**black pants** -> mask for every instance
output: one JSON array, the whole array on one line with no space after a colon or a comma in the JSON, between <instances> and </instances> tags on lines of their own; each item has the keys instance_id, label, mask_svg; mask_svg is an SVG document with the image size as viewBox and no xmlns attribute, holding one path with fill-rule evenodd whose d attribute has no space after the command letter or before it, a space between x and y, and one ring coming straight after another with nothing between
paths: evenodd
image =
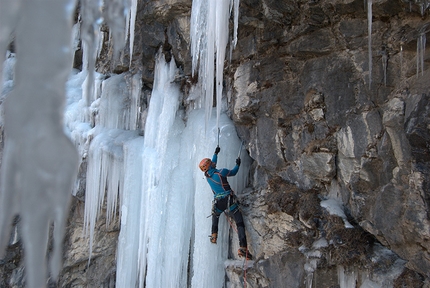
<instances>
[{"instance_id":1,"label":"black pants","mask_svg":"<svg viewBox=\"0 0 430 288\"><path fill-rule=\"evenodd\" d=\"M238 208L238 204L234 196L228 196L222 199L215 200L213 204L212 215L212 233L217 233L218 231L219 215L229 208L228 214L234 218L237 228L239 243L240 247L247 247L247 243L245 231L245 227L242 215Z\"/></svg>"}]
</instances>

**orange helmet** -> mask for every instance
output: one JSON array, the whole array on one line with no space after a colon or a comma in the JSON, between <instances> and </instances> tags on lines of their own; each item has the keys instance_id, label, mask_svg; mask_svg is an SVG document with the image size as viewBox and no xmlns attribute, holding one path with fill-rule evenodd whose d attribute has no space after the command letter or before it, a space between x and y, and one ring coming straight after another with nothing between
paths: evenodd
<instances>
[{"instance_id":1,"label":"orange helmet","mask_svg":"<svg viewBox=\"0 0 430 288\"><path fill-rule=\"evenodd\" d=\"M212 162L209 158L205 158L200 161L199 168L204 172L208 171L212 163Z\"/></svg>"}]
</instances>

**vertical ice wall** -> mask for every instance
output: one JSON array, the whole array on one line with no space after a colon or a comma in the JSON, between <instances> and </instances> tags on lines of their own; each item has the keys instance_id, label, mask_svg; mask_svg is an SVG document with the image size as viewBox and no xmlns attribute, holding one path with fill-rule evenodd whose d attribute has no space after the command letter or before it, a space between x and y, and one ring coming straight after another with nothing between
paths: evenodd
<instances>
[{"instance_id":1,"label":"vertical ice wall","mask_svg":"<svg viewBox=\"0 0 430 288\"><path fill-rule=\"evenodd\" d=\"M13 90L9 93L5 102L5 140L4 157L1 169L0 220L0 250L2 255L9 239L12 218L19 213L21 220L21 233L24 245L27 287L46 287L48 273L46 265L46 260L49 230L53 223L54 248L50 261L50 275L55 279L58 275L61 265L62 246L66 219L72 186L77 174L78 154L69 139L63 132L63 113L65 94L65 84L72 64L71 31L72 26L71 19L75 2L71 0L41 0L39 1L1 1L0 33L0 60L4 59L12 30L15 35L14 42L17 56Z\"/></svg>"},{"instance_id":2,"label":"vertical ice wall","mask_svg":"<svg viewBox=\"0 0 430 288\"><path fill-rule=\"evenodd\" d=\"M146 286L151 287L167 287L165 281L169 281L171 276L178 285L185 280L181 276L174 268L184 269L183 257L179 255L181 251L187 252L189 245L177 246L181 241L181 236L190 236L190 226L186 227L183 221L186 216L182 212L190 210L190 202L186 200L186 191L177 191L173 189L184 186L183 182L174 186L174 180L186 180L174 176L175 170L181 168L179 161L180 138L178 138L183 125L175 116L179 105L180 93L177 85L173 82L176 72L176 65L174 59L169 63L165 63L163 53L158 54L154 79L154 85L145 128L145 136L143 151L142 190L138 192L143 194L140 217L141 221L139 250L141 279L146 278ZM168 226L171 221L175 222L176 227L183 230L169 230ZM170 265L170 260L179 260L175 268ZM183 198L183 202L176 200L171 204L172 199L178 198ZM171 257L167 251L172 252L175 257ZM174 211L167 208L172 204ZM172 213L177 209L179 214ZM143 281L139 285L143 288Z\"/></svg>"}]
</instances>

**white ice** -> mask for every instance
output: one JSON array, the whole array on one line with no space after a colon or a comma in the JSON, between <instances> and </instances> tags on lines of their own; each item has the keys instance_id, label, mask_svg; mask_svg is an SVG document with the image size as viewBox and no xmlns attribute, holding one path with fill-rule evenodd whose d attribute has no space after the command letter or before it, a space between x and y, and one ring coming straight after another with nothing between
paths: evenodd
<instances>
[{"instance_id":1,"label":"white ice","mask_svg":"<svg viewBox=\"0 0 430 288\"><path fill-rule=\"evenodd\" d=\"M369 76L369 88L371 87L372 79L372 32L372 18L373 14L372 9L373 0L367 0L367 8L368 28L368 56Z\"/></svg>"},{"instance_id":2,"label":"white ice","mask_svg":"<svg viewBox=\"0 0 430 288\"><path fill-rule=\"evenodd\" d=\"M417 74L417 78L419 75L420 69L421 71L421 75L423 75L424 67L424 60L426 45L426 34L423 32L418 36L417 41L417 51L416 60ZM424 28L424 31L427 27L427 24Z\"/></svg>"},{"instance_id":3,"label":"white ice","mask_svg":"<svg viewBox=\"0 0 430 288\"><path fill-rule=\"evenodd\" d=\"M102 80L100 98L89 105L93 107L95 127L85 123L79 113L86 113L78 94L83 92L82 85L86 77L85 71L73 74L68 82L67 126L75 142L80 144L81 155L87 157L88 164L87 179L99 179L99 181L87 181L85 220L91 247L95 224L105 197L107 197L107 219L113 219L116 205L120 205L121 229L118 242L117 269L117 287L124 287L149 285L153 287L221 287L224 280L224 262L227 258L229 226L223 215L220 222L220 236L217 246L209 242L211 218L207 218L211 212L212 193L198 165L201 158L211 157L218 140L216 117L211 117L205 126L205 109L193 110L186 112L179 109L179 104L183 96L173 80L178 72L174 59L167 64L161 52L157 57L154 83L143 137L137 134L136 126L127 123L135 123L136 117L131 116L139 111L124 104L138 99L136 91L141 89L132 76L118 75ZM220 142L219 167L233 168L239 151L240 143L233 124L225 114L220 114ZM250 160L244 148L241 152L242 164L238 174L229 181L235 192L240 193L247 183Z\"/></svg>"},{"instance_id":4,"label":"white ice","mask_svg":"<svg viewBox=\"0 0 430 288\"><path fill-rule=\"evenodd\" d=\"M72 63L72 46L71 39L72 27L71 18L75 1L67 0L9 1L3 0L0 3L0 59L2 64L13 30L15 37L16 59L13 90L8 94L4 104L4 116L5 144L1 172L0 209L0 250L3 255L10 236L12 218L19 213L21 220L21 233L24 245L27 287L46 287L48 271L46 261L49 229L53 223L54 248L50 261L50 275L56 280L61 266L63 240L68 206L72 189L72 185L76 178L78 161L78 152L63 131L63 112L65 96L65 85Z\"/></svg>"},{"instance_id":5,"label":"white ice","mask_svg":"<svg viewBox=\"0 0 430 288\"><path fill-rule=\"evenodd\" d=\"M338 280L340 288L354 288L356 287L357 279L358 276L356 271L345 271L345 269L343 266L339 265L337 268Z\"/></svg>"},{"instance_id":6,"label":"white ice","mask_svg":"<svg viewBox=\"0 0 430 288\"><path fill-rule=\"evenodd\" d=\"M191 36L191 46L192 64L193 76L198 70L199 80L202 90L202 94L201 105L205 108L206 112L205 122L207 123L211 115L213 103L214 89L216 93L217 121L217 125L219 128L219 118L222 108L221 101L223 93L223 79L224 63L228 41L229 31L228 27L230 15L234 7L234 37L232 45L234 47L237 42L238 14L239 8L239 0L221 0L217 1L203 0L194 0L192 6L190 34ZM215 89L214 86L214 74L215 76Z\"/></svg>"},{"instance_id":7,"label":"white ice","mask_svg":"<svg viewBox=\"0 0 430 288\"><path fill-rule=\"evenodd\" d=\"M345 228L353 228L353 227L349 222L347 219L346 215L345 215L342 203L338 200L336 199L330 198L325 200L321 201L320 205L324 208L332 215L336 215L342 218L344 222L345 226Z\"/></svg>"}]
</instances>

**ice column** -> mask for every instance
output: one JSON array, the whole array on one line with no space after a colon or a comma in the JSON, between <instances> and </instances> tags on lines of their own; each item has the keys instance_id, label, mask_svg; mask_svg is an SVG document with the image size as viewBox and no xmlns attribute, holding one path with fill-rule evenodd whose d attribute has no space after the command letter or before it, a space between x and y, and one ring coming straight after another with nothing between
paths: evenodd
<instances>
[{"instance_id":1,"label":"ice column","mask_svg":"<svg viewBox=\"0 0 430 288\"><path fill-rule=\"evenodd\" d=\"M75 5L75 1L67 0L42 0L38 1L0 1L1 10L0 25L5 34L0 35L0 54L3 60L11 31L15 31L15 41L17 56L15 75L15 86L5 101L5 140L4 157L1 169L0 220L0 250L2 254L9 240L12 218L19 213L22 221L22 237L25 250L25 262L28 287L46 287L48 273L46 265L48 234L50 226L54 224L54 248L50 263L50 271L53 278L57 278L60 268L65 224L72 186L77 174L78 156L76 149L63 131L63 108L65 96L65 85L72 64L71 33L71 18Z\"/></svg>"},{"instance_id":2,"label":"ice column","mask_svg":"<svg viewBox=\"0 0 430 288\"><path fill-rule=\"evenodd\" d=\"M178 237L183 233L176 229L172 231L167 229L168 221L179 221L184 219L185 215L171 215L166 207L173 196L173 188L172 184L174 179L173 174L175 169L180 169L178 159L180 142L174 132L178 129L175 117L179 104L179 89L173 82L176 72L176 65L174 59L169 63L165 63L163 53L159 53L157 57L157 67L154 78L154 86L145 127L143 159L143 173L142 177L144 197L141 206L141 218L145 221L141 227L140 250L140 272L144 273L146 269L146 287L168 287L163 281L168 281L170 276L174 278L181 276L172 271L173 267L168 265L170 259L174 259L166 251L176 245L179 241ZM190 211L186 203L177 202L172 205L179 205L185 211ZM187 245L181 247L178 249L187 249ZM178 228L183 225L176 222ZM177 279L179 284L182 279ZM144 282L140 282L141 288ZM163 275L170 275L169 278ZM147 256L145 253L147 248Z\"/></svg>"},{"instance_id":3,"label":"ice column","mask_svg":"<svg viewBox=\"0 0 430 288\"><path fill-rule=\"evenodd\" d=\"M119 287L136 287L138 273L139 237L136 236L139 235L140 219L137 215L140 215L140 207L142 196L142 157L143 137L139 137L124 144L124 191L126 191L123 196L121 211L121 226L118 240L116 286Z\"/></svg>"}]
</instances>

